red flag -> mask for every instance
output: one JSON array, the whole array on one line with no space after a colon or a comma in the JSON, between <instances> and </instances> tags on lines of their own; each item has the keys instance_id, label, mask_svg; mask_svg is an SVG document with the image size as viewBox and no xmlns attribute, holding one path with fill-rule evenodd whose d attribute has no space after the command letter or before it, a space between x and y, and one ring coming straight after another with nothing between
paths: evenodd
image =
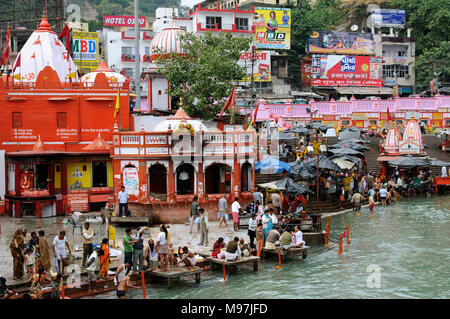
<instances>
[{"instance_id":1,"label":"red flag","mask_svg":"<svg viewBox=\"0 0 450 319\"><path fill-rule=\"evenodd\" d=\"M14 64L13 72L14 72L16 68L21 66L21 54L19 54L16 59L15 66Z\"/></svg>"},{"instance_id":2,"label":"red flag","mask_svg":"<svg viewBox=\"0 0 450 319\"><path fill-rule=\"evenodd\" d=\"M62 41L62 38L65 38L65 43L66 49L70 54L70 30L68 24L69 23L66 23L63 29L58 38Z\"/></svg>"},{"instance_id":3,"label":"red flag","mask_svg":"<svg viewBox=\"0 0 450 319\"><path fill-rule=\"evenodd\" d=\"M10 42L10 28L8 25L8 28L6 38L6 44L2 57L0 65L7 65L8 63L9 56Z\"/></svg>"},{"instance_id":4,"label":"red flag","mask_svg":"<svg viewBox=\"0 0 450 319\"><path fill-rule=\"evenodd\" d=\"M390 121L392 120L392 116L390 112L389 111L389 106L387 106L387 120Z\"/></svg>"},{"instance_id":5,"label":"red flag","mask_svg":"<svg viewBox=\"0 0 450 319\"><path fill-rule=\"evenodd\" d=\"M227 100L227 101L221 111L219 115L219 120L223 114L226 110L232 108L230 107L234 107L235 103L236 93L236 86L234 85L231 93Z\"/></svg>"}]
</instances>

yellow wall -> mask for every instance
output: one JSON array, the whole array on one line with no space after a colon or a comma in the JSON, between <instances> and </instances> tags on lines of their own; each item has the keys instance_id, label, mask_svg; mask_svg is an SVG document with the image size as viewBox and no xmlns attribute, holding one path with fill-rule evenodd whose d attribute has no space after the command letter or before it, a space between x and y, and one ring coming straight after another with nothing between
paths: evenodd
<instances>
[{"instance_id":1,"label":"yellow wall","mask_svg":"<svg viewBox=\"0 0 450 319\"><path fill-rule=\"evenodd\" d=\"M92 187L91 170L91 162L79 162L77 163L68 163L67 166L67 185L69 189L77 180L82 184L81 185L82 188L87 188ZM78 166L78 172L82 173L82 177L73 177L73 173L75 173ZM83 171L83 166L85 165L86 167L86 171Z\"/></svg>"},{"instance_id":2,"label":"yellow wall","mask_svg":"<svg viewBox=\"0 0 450 319\"><path fill-rule=\"evenodd\" d=\"M61 166L60 164L56 164L55 167L55 171L54 175L55 181L55 189L60 189L61 187ZM56 168L58 167L59 165L59 173Z\"/></svg>"}]
</instances>

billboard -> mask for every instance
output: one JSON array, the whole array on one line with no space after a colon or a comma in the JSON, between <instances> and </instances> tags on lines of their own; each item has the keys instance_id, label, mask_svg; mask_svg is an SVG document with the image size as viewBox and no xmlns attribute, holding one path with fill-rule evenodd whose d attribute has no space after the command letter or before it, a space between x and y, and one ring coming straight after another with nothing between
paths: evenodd
<instances>
[{"instance_id":1,"label":"billboard","mask_svg":"<svg viewBox=\"0 0 450 319\"><path fill-rule=\"evenodd\" d=\"M134 16L111 16L107 15L109 16L103 16L103 26L116 27L134 27L135 25L135 20ZM146 25L146 20L145 16L140 16L139 19L139 26L141 27L145 27Z\"/></svg>"},{"instance_id":2,"label":"billboard","mask_svg":"<svg viewBox=\"0 0 450 319\"><path fill-rule=\"evenodd\" d=\"M255 15L253 19L253 25L255 29L255 45L257 49L290 49L291 25L291 11L287 8L275 8L255 7Z\"/></svg>"},{"instance_id":3,"label":"billboard","mask_svg":"<svg viewBox=\"0 0 450 319\"><path fill-rule=\"evenodd\" d=\"M73 32L72 48L73 58L74 63L77 65L78 69L81 73L87 73L93 71L97 69L99 65L98 50L98 32Z\"/></svg>"},{"instance_id":4,"label":"billboard","mask_svg":"<svg viewBox=\"0 0 450 319\"><path fill-rule=\"evenodd\" d=\"M271 82L271 66L270 51L255 51L254 55L253 72L253 77L255 82ZM252 68L252 52L250 51L248 52L241 52L241 56L238 64L246 68L246 77L239 82L251 82Z\"/></svg>"},{"instance_id":5,"label":"billboard","mask_svg":"<svg viewBox=\"0 0 450 319\"><path fill-rule=\"evenodd\" d=\"M356 55L373 55L375 52L373 36L371 33L340 32L326 31L314 31L308 40L307 47L307 53L339 54Z\"/></svg>"},{"instance_id":6,"label":"billboard","mask_svg":"<svg viewBox=\"0 0 450 319\"><path fill-rule=\"evenodd\" d=\"M302 61L301 64L301 70L303 87L310 87L311 85L311 81L310 77L312 76L312 62L310 61Z\"/></svg>"},{"instance_id":7,"label":"billboard","mask_svg":"<svg viewBox=\"0 0 450 319\"><path fill-rule=\"evenodd\" d=\"M312 62L312 86L382 86L382 57L356 56L334 55L313 55Z\"/></svg>"},{"instance_id":8,"label":"billboard","mask_svg":"<svg viewBox=\"0 0 450 319\"><path fill-rule=\"evenodd\" d=\"M405 10L389 9L373 9L371 12L372 23L377 27L403 27L406 22L406 14Z\"/></svg>"}]
</instances>

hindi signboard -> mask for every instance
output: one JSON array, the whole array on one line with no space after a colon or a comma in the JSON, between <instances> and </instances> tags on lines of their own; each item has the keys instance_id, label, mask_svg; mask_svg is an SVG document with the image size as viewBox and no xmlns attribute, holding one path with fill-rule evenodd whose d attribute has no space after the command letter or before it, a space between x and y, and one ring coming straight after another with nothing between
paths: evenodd
<instances>
[{"instance_id":1,"label":"hindi signboard","mask_svg":"<svg viewBox=\"0 0 450 319\"><path fill-rule=\"evenodd\" d=\"M312 86L382 86L382 57L357 56L335 55L313 55L312 62Z\"/></svg>"},{"instance_id":2,"label":"hindi signboard","mask_svg":"<svg viewBox=\"0 0 450 319\"><path fill-rule=\"evenodd\" d=\"M374 9L371 11L372 23L377 27L404 27L406 20L406 14L405 10L391 9Z\"/></svg>"},{"instance_id":3,"label":"hindi signboard","mask_svg":"<svg viewBox=\"0 0 450 319\"><path fill-rule=\"evenodd\" d=\"M326 31L314 31L308 40L307 47L307 53L337 54L358 55L373 55L375 52L373 35L370 33L342 32Z\"/></svg>"},{"instance_id":4,"label":"hindi signboard","mask_svg":"<svg viewBox=\"0 0 450 319\"><path fill-rule=\"evenodd\" d=\"M73 32L72 48L73 56L73 62L77 65L78 69L81 73L86 73L94 71L98 68L99 64L98 51L98 32Z\"/></svg>"},{"instance_id":5,"label":"hindi signboard","mask_svg":"<svg viewBox=\"0 0 450 319\"><path fill-rule=\"evenodd\" d=\"M68 204L70 207L70 211L73 212L88 212L89 210L89 191L87 190L70 190L68 194Z\"/></svg>"},{"instance_id":6,"label":"hindi signboard","mask_svg":"<svg viewBox=\"0 0 450 319\"><path fill-rule=\"evenodd\" d=\"M290 49L291 27L291 12L289 8L273 8L255 7L255 15L253 19L253 25L255 28L255 45L257 49Z\"/></svg>"},{"instance_id":7,"label":"hindi signboard","mask_svg":"<svg viewBox=\"0 0 450 319\"><path fill-rule=\"evenodd\" d=\"M254 57L253 68L252 65L252 52L250 51L248 52L241 52L241 56L240 60L238 64L246 68L246 77L239 82L251 82L251 76L253 70L253 78L255 82L271 82L271 66L270 51L254 51Z\"/></svg>"}]
</instances>

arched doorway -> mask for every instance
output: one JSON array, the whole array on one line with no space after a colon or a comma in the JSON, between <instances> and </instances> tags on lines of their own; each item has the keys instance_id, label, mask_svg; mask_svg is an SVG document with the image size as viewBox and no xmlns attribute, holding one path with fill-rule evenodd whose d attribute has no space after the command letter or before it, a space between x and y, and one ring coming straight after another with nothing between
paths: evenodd
<instances>
[{"instance_id":1,"label":"arched doorway","mask_svg":"<svg viewBox=\"0 0 450 319\"><path fill-rule=\"evenodd\" d=\"M222 164L212 164L206 168L205 173L205 188L206 194L216 194L231 193L231 169L228 165Z\"/></svg>"},{"instance_id":2,"label":"arched doorway","mask_svg":"<svg viewBox=\"0 0 450 319\"><path fill-rule=\"evenodd\" d=\"M195 172L194 167L190 164L182 164L176 168L176 191L178 195L194 194L194 190Z\"/></svg>"},{"instance_id":3,"label":"arched doorway","mask_svg":"<svg viewBox=\"0 0 450 319\"><path fill-rule=\"evenodd\" d=\"M244 192L251 191L252 185L251 186L252 178L252 167L250 163L246 162L242 165L241 172L241 191Z\"/></svg>"},{"instance_id":4,"label":"arched doorway","mask_svg":"<svg viewBox=\"0 0 450 319\"><path fill-rule=\"evenodd\" d=\"M153 164L149 169L149 191L151 196L156 195L163 195L167 194L167 171L164 165L160 164Z\"/></svg>"}]
</instances>

